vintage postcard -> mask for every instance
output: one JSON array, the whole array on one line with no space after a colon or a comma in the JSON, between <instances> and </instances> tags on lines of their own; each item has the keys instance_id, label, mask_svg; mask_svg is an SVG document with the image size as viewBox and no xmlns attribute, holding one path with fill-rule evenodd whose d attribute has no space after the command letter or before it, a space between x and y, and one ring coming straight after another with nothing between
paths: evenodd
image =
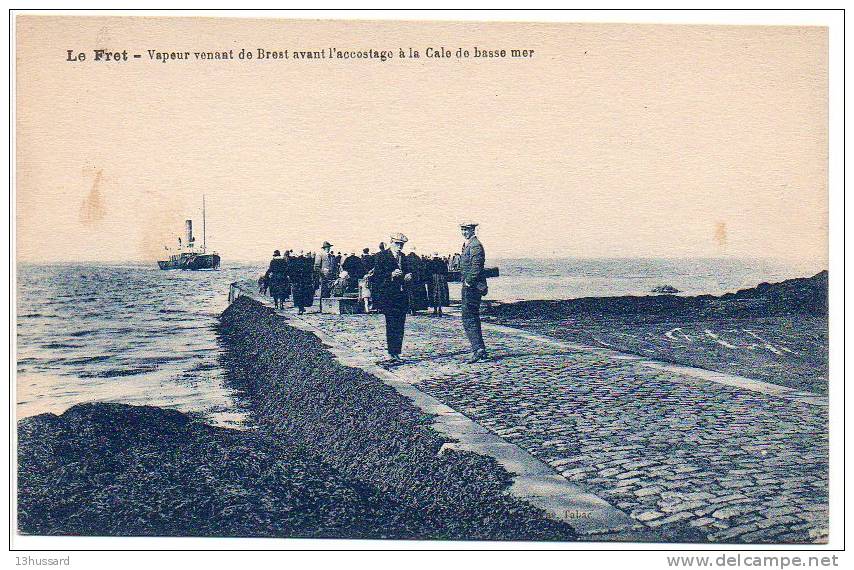
<instances>
[{"instance_id":1,"label":"vintage postcard","mask_svg":"<svg viewBox=\"0 0 854 570\"><path fill-rule=\"evenodd\" d=\"M18 13L14 23L14 427L14 541L37 537L170 537L623 543L719 545L821 545L831 540L829 485L829 34L824 26L364 20Z\"/></svg>"}]
</instances>

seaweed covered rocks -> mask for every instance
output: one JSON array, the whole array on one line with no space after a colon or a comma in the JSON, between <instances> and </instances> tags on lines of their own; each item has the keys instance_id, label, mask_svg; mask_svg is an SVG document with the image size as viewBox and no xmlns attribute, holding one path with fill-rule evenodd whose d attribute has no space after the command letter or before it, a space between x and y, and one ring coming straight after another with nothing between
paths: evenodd
<instances>
[{"instance_id":1,"label":"seaweed covered rocks","mask_svg":"<svg viewBox=\"0 0 854 570\"><path fill-rule=\"evenodd\" d=\"M490 308L490 316L503 320L524 319L540 319L549 320L568 317L585 317L592 320L644 317L648 319L662 318L692 320L716 318L759 318L789 316L808 316L828 318L828 271L822 271L812 277L791 279L775 284L762 283L755 287L721 295L678 296L672 295L676 291L664 290L664 294L644 296L597 297L560 300L529 300L497 305Z\"/></svg>"},{"instance_id":2,"label":"seaweed covered rocks","mask_svg":"<svg viewBox=\"0 0 854 570\"><path fill-rule=\"evenodd\" d=\"M198 536L396 538L424 530L420 514L346 476L310 455L254 432L212 427L179 412L155 407L97 403L73 406L59 417L48 413L19 421L18 524L20 533L38 535L166 536Z\"/></svg>"},{"instance_id":3,"label":"seaweed covered rocks","mask_svg":"<svg viewBox=\"0 0 854 570\"><path fill-rule=\"evenodd\" d=\"M274 438L291 439L345 475L377 489L381 495L419 512L426 527L409 538L573 540L576 536L570 526L547 518L543 512L507 495L510 475L489 458L466 452L438 453L445 440L430 427L433 420L377 378L358 369L340 365L316 336L289 326L286 321L255 301L241 296L221 316L220 333L226 352L224 362L232 382L251 396L260 430Z\"/></svg>"}]
</instances>

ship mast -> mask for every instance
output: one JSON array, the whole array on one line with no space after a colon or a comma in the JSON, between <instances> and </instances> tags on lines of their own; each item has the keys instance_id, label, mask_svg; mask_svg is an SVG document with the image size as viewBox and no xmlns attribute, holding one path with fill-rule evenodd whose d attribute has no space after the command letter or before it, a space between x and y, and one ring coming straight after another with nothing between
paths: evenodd
<instances>
[{"instance_id":1,"label":"ship mast","mask_svg":"<svg viewBox=\"0 0 854 570\"><path fill-rule=\"evenodd\" d=\"M203 243L202 252L206 254L206 224L205 201L205 196L203 193Z\"/></svg>"}]
</instances>

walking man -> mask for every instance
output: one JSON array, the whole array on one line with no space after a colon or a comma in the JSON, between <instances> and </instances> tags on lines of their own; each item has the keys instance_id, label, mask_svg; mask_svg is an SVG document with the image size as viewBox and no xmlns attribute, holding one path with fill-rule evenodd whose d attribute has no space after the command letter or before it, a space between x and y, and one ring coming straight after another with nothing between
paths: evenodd
<instances>
[{"instance_id":1,"label":"walking man","mask_svg":"<svg viewBox=\"0 0 854 570\"><path fill-rule=\"evenodd\" d=\"M480 316L480 306L481 298L488 290L486 280L484 276L485 252L483 247L475 233L478 224L473 222L465 222L460 225L462 234L466 241L463 245L460 261L462 288L462 319L464 330L472 348L472 356L467 360L470 364L488 358L482 335Z\"/></svg>"},{"instance_id":2,"label":"walking man","mask_svg":"<svg viewBox=\"0 0 854 570\"><path fill-rule=\"evenodd\" d=\"M385 315L387 348L389 359L385 362L392 365L400 363L406 315L409 308L408 288L412 275L407 257L402 252L403 246L409 239L401 233L395 233L390 236L390 247L382 251L374 256L374 267L370 272L372 292L376 290L376 301L375 306Z\"/></svg>"}]
</instances>

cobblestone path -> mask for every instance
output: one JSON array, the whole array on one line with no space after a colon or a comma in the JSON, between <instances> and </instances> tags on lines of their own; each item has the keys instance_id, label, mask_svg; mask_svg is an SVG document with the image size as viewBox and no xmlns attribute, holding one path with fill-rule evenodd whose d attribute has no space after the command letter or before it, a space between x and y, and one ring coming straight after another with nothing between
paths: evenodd
<instances>
[{"instance_id":1,"label":"cobblestone path","mask_svg":"<svg viewBox=\"0 0 854 570\"><path fill-rule=\"evenodd\" d=\"M485 326L485 338L493 359L487 363L466 364L467 346L458 318L408 317L404 345L405 364L394 370L419 388L554 467L564 477L602 497L648 527L670 535L679 527L716 542L821 542L827 539L828 464L827 407L788 400L685 375L638 365L638 360L608 351L575 347L498 327ZM370 358L384 358L384 324L381 316L308 315L302 317L343 345Z\"/></svg>"}]
</instances>

